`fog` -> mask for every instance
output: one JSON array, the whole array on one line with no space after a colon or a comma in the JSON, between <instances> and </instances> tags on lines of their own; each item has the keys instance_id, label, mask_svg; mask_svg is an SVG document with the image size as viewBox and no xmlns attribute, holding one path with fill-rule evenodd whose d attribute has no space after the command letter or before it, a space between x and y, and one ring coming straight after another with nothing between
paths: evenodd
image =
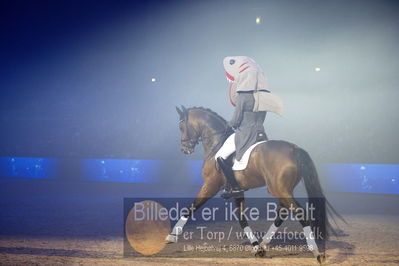
<instances>
[{"instance_id":1,"label":"fog","mask_svg":"<svg viewBox=\"0 0 399 266\"><path fill-rule=\"evenodd\" d=\"M231 55L246 55L252 57L263 67L273 92L281 96L285 105L284 118L269 112L265 124L270 139L283 139L296 143L310 152L317 162L380 163L397 163L399 146L395 136L398 129L397 81L398 57L397 51L398 33L397 3L389 1L337 1L324 2L308 1L178 1L165 3L154 1L129 4L121 1L116 6L106 2L96 5L88 2L75 9L73 5L43 6L31 11L27 9L16 14L10 6L2 24L10 42L3 43L2 77L0 83L2 90L0 119L2 124L0 151L3 155L62 157L170 158L202 159L201 150L188 158L179 152L178 118L174 105L201 106L210 108L229 120L234 110L228 100L228 88L222 64L223 57ZM260 18L260 24L255 23L256 16Z\"/></svg>"}]
</instances>

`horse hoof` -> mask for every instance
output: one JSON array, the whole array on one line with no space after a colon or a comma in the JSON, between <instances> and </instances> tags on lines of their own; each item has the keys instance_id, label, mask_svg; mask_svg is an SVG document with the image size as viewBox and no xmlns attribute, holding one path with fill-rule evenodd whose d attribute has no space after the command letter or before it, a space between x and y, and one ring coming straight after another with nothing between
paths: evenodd
<instances>
[{"instance_id":1,"label":"horse hoof","mask_svg":"<svg viewBox=\"0 0 399 266\"><path fill-rule=\"evenodd\" d=\"M317 256L317 260L320 265L321 265L325 262L326 258L325 254L320 254Z\"/></svg>"},{"instance_id":2,"label":"horse hoof","mask_svg":"<svg viewBox=\"0 0 399 266\"><path fill-rule=\"evenodd\" d=\"M264 242L261 242L260 245L261 249L265 251L269 250L268 249L268 244Z\"/></svg>"},{"instance_id":3,"label":"horse hoof","mask_svg":"<svg viewBox=\"0 0 399 266\"><path fill-rule=\"evenodd\" d=\"M176 243L177 241L177 237L178 236L169 234L165 239L165 242L168 244L172 243Z\"/></svg>"},{"instance_id":4,"label":"horse hoof","mask_svg":"<svg viewBox=\"0 0 399 266\"><path fill-rule=\"evenodd\" d=\"M255 253L255 257L258 258L264 258L266 256L266 252L263 250L259 250L259 251Z\"/></svg>"},{"instance_id":5,"label":"horse hoof","mask_svg":"<svg viewBox=\"0 0 399 266\"><path fill-rule=\"evenodd\" d=\"M261 258L265 257L266 253L264 249L263 249L258 245L257 245L253 247L252 252L256 258Z\"/></svg>"}]
</instances>

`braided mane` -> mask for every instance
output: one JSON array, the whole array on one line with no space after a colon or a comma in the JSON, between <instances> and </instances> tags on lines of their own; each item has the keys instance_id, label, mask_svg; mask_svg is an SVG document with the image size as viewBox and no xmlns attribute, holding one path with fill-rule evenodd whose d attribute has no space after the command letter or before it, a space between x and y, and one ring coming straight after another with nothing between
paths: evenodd
<instances>
[{"instance_id":1,"label":"braided mane","mask_svg":"<svg viewBox=\"0 0 399 266\"><path fill-rule=\"evenodd\" d=\"M234 132L231 128L227 126L227 121L221 116L215 112L208 108L200 107L192 107L187 109L187 113L190 110L201 110L206 112L207 113L211 114L218 119L220 119L221 120L225 127L225 131L220 137L219 141L216 143L214 143L213 147L210 153L206 158L207 159L209 159L214 156L224 143L227 138Z\"/></svg>"},{"instance_id":2,"label":"braided mane","mask_svg":"<svg viewBox=\"0 0 399 266\"><path fill-rule=\"evenodd\" d=\"M199 107L193 106L195 107L191 107L186 110L202 110L206 112L210 113L220 119L225 123L227 123L227 121L221 116L219 114L208 108L205 108L201 106Z\"/></svg>"}]
</instances>

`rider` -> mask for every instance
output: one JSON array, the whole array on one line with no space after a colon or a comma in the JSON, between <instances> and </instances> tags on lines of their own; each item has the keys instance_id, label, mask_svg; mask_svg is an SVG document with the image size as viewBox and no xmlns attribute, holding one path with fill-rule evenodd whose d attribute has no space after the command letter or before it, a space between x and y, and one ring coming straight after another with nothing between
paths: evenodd
<instances>
[{"instance_id":1,"label":"rider","mask_svg":"<svg viewBox=\"0 0 399 266\"><path fill-rule=\"evenodd\" d=\"M243 191L238 184L234 176L232 165L227 162L227 158L236 151L235 160L239 161L248 148L257 142L267 139L263 125L266 115L266 111L262 110L262 97L257 96L259 92L270 93L268 89L265 76L259 65L252 59L246 56L233 56L224 58L223 63L227 78L230 83L230 102L235 108L234 114L232 120L227 124L235 130L235 133L228 137L223 145L216 154L215 158L227 179L231 187L231 191L227 192L230 196L239 196Z\"/></svg>"}]
</instances>

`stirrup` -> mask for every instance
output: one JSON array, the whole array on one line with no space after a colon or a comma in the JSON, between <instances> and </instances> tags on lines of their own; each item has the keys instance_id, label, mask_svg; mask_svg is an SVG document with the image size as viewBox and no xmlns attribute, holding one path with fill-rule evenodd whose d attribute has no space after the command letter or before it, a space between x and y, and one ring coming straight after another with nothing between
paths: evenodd
<instances>
[{"instance_id":1,"label":"stirrup","mask_svg":"<svg viewBox=\"0 0 399 266\"><path fill-rule=\"evenodd\" d=\"M226 200L232 198L237 198L244 197L244 194L245 190L241 189L236 189L232 190L224 190L222 194L221 195L222 198Z\"/></svg>"},{"instance_id":2,"label":"stirrup","mask_svg":"<svg viewBox=\"0 0 399 266\"><path fill-rule=\"evenodd\" d=\"M235 178L234 173L230 165L227 164L225 160L221 157L217 157L217 162L222 170L223 173L226 178L227 183L229 183L229 187L233 187L233 189L226 190L226 188L224 191L221 196L224 199L244 197L244 191L246 190L241 189L236 179Z\"/></svg>"}]
</instances>

